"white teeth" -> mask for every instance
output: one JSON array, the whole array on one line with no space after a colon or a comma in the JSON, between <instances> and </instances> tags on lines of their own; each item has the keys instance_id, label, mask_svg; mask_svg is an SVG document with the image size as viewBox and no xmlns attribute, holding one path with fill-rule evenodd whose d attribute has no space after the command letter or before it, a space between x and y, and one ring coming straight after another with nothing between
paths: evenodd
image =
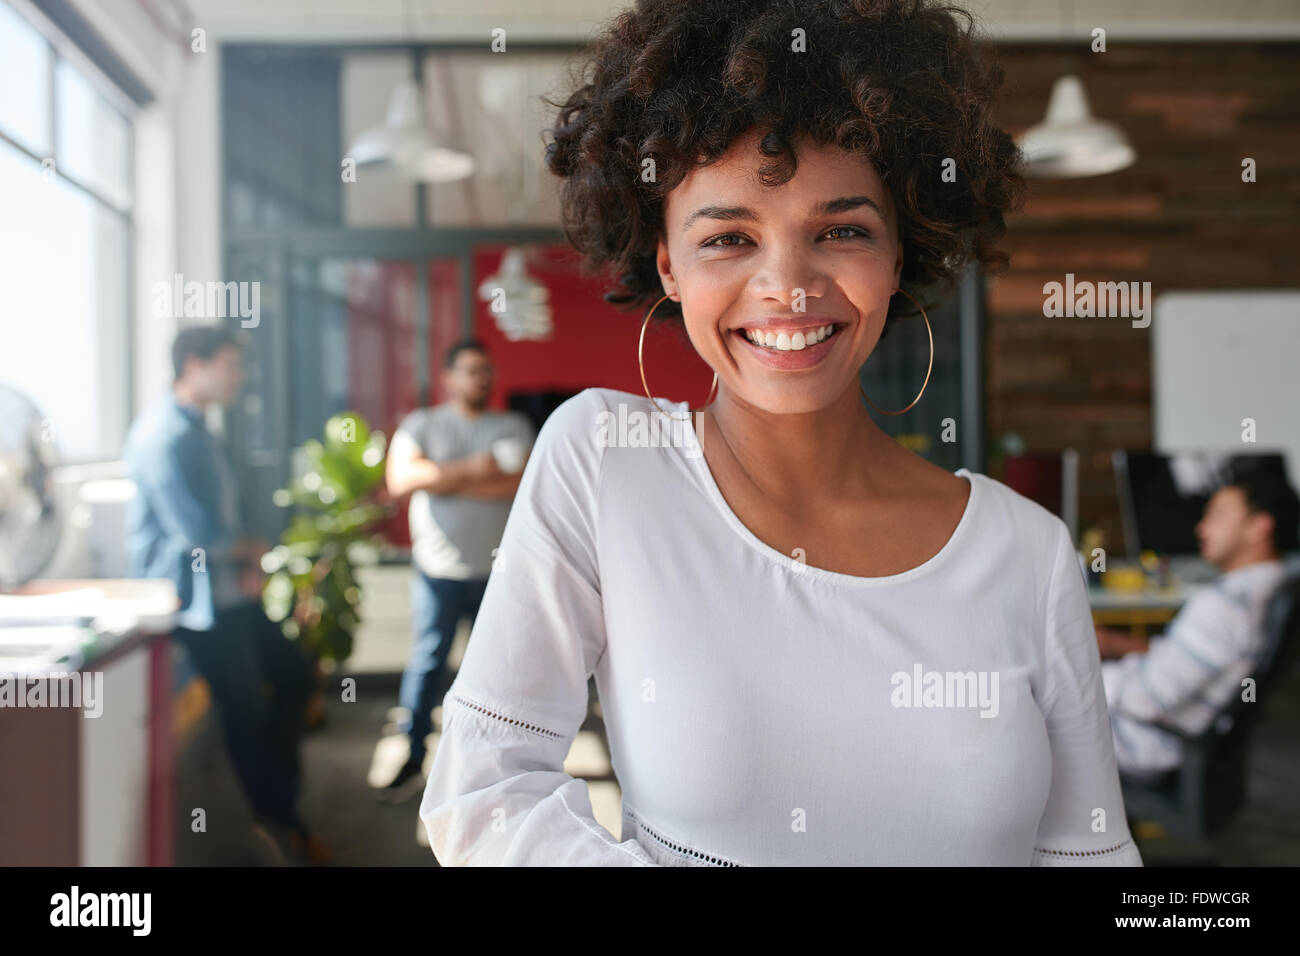
<instances>
[{"instance_id":1,"label":"white teeth","mask_svg":"<svg viewBox=\"0 0 1300 956\"><path fill-rule=\"evenodd\" d=\"M831 335L834 327L830 324L807 332L763 332L755 330L745 330L746 337L757 345L781 351L797 351L814 345Z\"/></svg>"}]
</instances>

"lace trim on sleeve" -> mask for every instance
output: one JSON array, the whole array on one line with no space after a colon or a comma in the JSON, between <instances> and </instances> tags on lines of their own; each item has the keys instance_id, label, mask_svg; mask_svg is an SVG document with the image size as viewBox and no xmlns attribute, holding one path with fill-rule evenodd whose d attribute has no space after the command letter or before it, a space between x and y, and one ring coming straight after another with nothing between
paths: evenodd
<instances>
[{"instance_id":1,"label":"lace trim on sleeve","mask_svg":"<svg viewBox=\"0 0 1300 956\"><path fill-rule=\"evenodd\" d=\"M1060 850L1034 846L1034 853L1041 854L1045 856L1074 859L1103 857L1115 855L1134 845L1130 837L1115 845L1104 849L1074 850Z\"/></svg>"},{"instance_id":2,"label":"lace trim on sleeve","mask_svg":"<svg viewBox=\"0 0 1300 956\"><path fill-rule=\"evenodd\" d=\"M477 702L469 699L458 693L448 693L444 696L455 701L460 705L470 709L482 715L519 728L549 740L560 740L564 739L561 734L533 724L515 718L500 714Z\"/></svg>"}]
</instances>

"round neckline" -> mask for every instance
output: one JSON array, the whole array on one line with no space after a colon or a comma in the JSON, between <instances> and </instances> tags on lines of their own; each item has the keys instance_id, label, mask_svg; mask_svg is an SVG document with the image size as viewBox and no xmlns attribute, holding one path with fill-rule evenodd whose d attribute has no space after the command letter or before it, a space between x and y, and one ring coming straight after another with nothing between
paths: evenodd
<instances>
[{"instance_id":1,"label":"round neckline","mask_svg":"<svg viewBox=\"0 0 1300 956\"><path fill-rule=\"evenodd\" d=\"M685 456L697 470L709 497L724 519L745 543L771 561L778 563L795 575L823 579L840 585L869 588L901 583L924 574L947 561L968 534L981 492L978 476L963 466L952 473L958 476L964 476L970 485L967 502L959 522L941 549L921 564L892 575L864 577L828 570L804 562L798 571L794 571L795 560L762 541L736 515L720 490L705 457L696 427L695 417L686 402L671 403L688 412L687 421L691 436L700 453L694 456Z\"/></svg>"}]
</instances>

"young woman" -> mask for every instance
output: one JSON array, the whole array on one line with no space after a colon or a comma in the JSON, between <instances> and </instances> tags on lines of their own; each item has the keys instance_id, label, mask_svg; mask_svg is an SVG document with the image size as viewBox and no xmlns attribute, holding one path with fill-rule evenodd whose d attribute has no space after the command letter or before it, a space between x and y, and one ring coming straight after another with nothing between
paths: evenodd
<instances>
[{"instance_id":1,"label":"young woman","mask_svg":"<svg viewBox=\"0 0 1300 956\"><path fill-rule=\"evenodd\" d=\"M1085 584L1064 522L981 473L948 473L899 446L872 421L857 375L897 314L916 313L908 291L949 287L966 262L1004 266L994 246L1024 189L1015 145L988 117L1001 74L974 38L971 22L927 0L763 2L645 0L617 18L593 49L590 75L562 106L546 157L561 178L567 236L593 265L614 269L621 285L609 299L674 316L716 378L705 410L592 387L561 405L544 424L518 491L463 664L444 702L443 730L420 813L440 863L577 865L1142 865L1126 825ZM623 803L621 843L594 821L585 781L567 776L562 763L585 716L593 673Z\"/></svg>"}]
</instances>

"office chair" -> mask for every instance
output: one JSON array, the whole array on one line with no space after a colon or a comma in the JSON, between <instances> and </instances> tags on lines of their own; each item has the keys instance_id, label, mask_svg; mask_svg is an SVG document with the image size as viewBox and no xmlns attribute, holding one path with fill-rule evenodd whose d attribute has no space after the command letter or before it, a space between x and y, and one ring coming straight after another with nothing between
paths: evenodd
<instances>
[{"instance_id":1,"label":"office chair","mask_svg":"<svg viewBox=\"0 0 1300 956\"><path fill-rule=\"evenodd\" d=\"M1300 650L1300 573L1286 578L1270 598L1265 617L1265 645L1255 667L1257 701L1245 703L1237 693L1201 734L1192 735L1159 721L1152 724L1182 739L1184 758L1179 768L1153 775L1121 774L1121 785L1130 829L1135 821L1153 821L1178 838L1194 842L1205 841L1222 831L1245 803L1247 793L1249 742L1260 715L1259 709L1292 666Z\"/></svg>"}]
</instances>

